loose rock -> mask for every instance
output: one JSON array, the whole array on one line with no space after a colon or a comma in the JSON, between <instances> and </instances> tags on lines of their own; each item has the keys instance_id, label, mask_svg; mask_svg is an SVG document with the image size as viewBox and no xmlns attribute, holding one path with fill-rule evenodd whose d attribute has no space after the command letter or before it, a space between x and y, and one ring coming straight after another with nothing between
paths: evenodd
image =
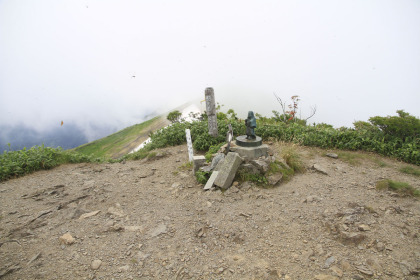
<instances>
[{"instance_id":1,"label":"loose rock","mask_svg":"<svg viewBox=\"0 0 420 280\"><path fill-rule=\"evenodd\" d=\"M70 245L74 243L75 241L75 239L68 233L67 233L63 235L59 238L61 244Z\"/></svg>"},{"instance_id":2,"label":"loose rock","mask_svg":"<svg viewBox=\"0 0 420 280\"><path fill-rule=\"evenodd\" d=\"M100 265L101 267L102 261L98 259L97 259L93 261L92 260L91 267L94 271L95 270L99 269Z\"/></svg>"}]
</instances>

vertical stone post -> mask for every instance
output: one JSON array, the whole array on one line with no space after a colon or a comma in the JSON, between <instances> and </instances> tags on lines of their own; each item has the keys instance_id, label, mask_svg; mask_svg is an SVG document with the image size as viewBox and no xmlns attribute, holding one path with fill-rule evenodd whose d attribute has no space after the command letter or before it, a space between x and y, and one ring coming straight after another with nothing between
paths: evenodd
<instances>
[{"instance_id":1,"label":"vertical stone post","mask_svg":"<svg viewBox=\"0 0 420 280\"><path fill-rule=\"evenodd\" d=\"M213 88L209 88L211 87L205 89L206 110L207 112L208 118L208 122L209 134L214 137L217 137L218 135L217 120L217 116L215 102L214 92Z\"/></svg>"},{"instance_id":2,"label":"vertical stone post","mask_svg":"<svg viewBox=\"0 0 420 280\"><path fill-rule=\"evenodd\" d=\"M187 143L189 158L189 162L192 162L193 160L193 156L194 156L193 152L193 148L192 143L190 131L189 129L186 129L186 135Z\"/></svg>"}]
</instances>

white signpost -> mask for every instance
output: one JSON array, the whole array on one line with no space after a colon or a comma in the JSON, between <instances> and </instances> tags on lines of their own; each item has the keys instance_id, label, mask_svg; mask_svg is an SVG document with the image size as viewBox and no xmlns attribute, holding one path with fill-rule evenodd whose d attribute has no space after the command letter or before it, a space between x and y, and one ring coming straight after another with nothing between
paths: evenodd
<instances>
[{"instance_id":1,"label":"white signpost","mask_svg":"<svg viewBox=\"0 0 420 280\"><path fill-rule=\"evenodd\" d=\"M193 160L193 149L191 137L190 130L188 129L186 129L186 136L188 149L189 157L189 162L192 162Z\"/></svg>"}]
</instances>

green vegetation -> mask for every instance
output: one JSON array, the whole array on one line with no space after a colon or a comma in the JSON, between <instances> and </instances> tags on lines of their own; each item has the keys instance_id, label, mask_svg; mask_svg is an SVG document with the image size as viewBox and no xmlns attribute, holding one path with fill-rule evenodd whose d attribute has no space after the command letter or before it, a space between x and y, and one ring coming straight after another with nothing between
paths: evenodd
<instances>
[{"instance_id":1,"label":"green vegetation","mask_svg":"<svg viewBox=\"0 0 420 280\"><path fill-rule=\"evenodd\" d=\"M0 154L0 181L8 180L8 179L24 175L42 169L50 169L61 164L68 163L93 162L99 162L104 161L100 158L96 158L79 153L76 152L64 151L60 148L52 148L41 146L35 146L29 149L24 149L17 151L6 151L2 154Z\"/></svg>"},{"instance_id":2,"label":"green vegetation","mask_svg":"<svg viewBox=\"0 0 420 280\"><path fill-rule=\"evenodd\" d=\"M420 165L420 138L413 136L409 137L404 134L396 135L387 134L382 130L371 125L369 129L358 126L354 129L344 127L335 129L328 125L323 124L319 125L304 125L297 122L289 123L279 122L274 118L268 118L264 117L257 120L257 127L254 132L266 141L269 139L295 143L301 145L318 147L328 149L334 149L355 151L359 150L373 152L383 155L397 158L406 162ZM189 128L191 132L194 149L201 151L208 151L210 147L224 142L228 123L232 125L235 136L241 135L245 134L245 127L242 120L238 120L234 118L230 118L224 115L222 119L218 119L219 137L214 138L208 134L208 129L206 120L189 123L181 122L159 131L152 135L151 149L182 144L186 142L185 137L185 129ZM407 119L409 124L413 118L405 116L400 118Z\"/></svg>"},{"instance_id":3,"label":"green vegetation","mask_svg":"<svg viewBox=\"0 0 420 280\"><path fill-rule=\"evenodd\" d=\"M260 174L255 174L244 172L239 171L237 176L239 177L240 181L244 182L245 181L250 181L255 183L258 185L262 186L266 186L268 185L268 181L266 177L264 175Z\"/></svg>"},{"instance_id":4,"label":"green vegetation","mask_svg":"<svg viewBox=\"0 0 420 280\"><path fill-rule=\"evenodd\" d=\"M202 184L204 185L207 182L211 175L211 172L207 172L200 170L199 170L195 172L195 176L197 181Z\"/></svg>"},{"instance_id":5,"label":"green vegetation","mask_svg":"<svg viewBox=\"0 0 420 280\"><path fill-rule=\"evenodd\" d=\"M420 176L420 169L418 168L417 168L410 166L407 166L400 168L400 172L413 175L416 176Z\"/></svg>"},{"instance_id":6,"label":"green vegetation","mask_svg":"<svg viewBox=\"0 0 420 280\"><path fill-rule=\"evenodd\" d=\"M207 162L211 162L212 158L212 155L218 152L221 147L225 144L227 143L223 142L222 143L218 143L220 144L210 146L209 150L206 152L205 157Z\"/></svg>"},{"instance_id":7,"label":"green vegetation","mask_svg":"<svg viewBox=\"0 0 420 280\"><path fill-rule=\"evenodd\" d=\"M167 119L173 123L179 122L181 118L182 114L182 113L177 110L171 112L167 115Z\"/></svg>"},{"instance_id":8,"label":"green vegetation","mask_svg":"<svg viewBox=\"0 0 420 280\"><path fill-rule=\"evenodd\" d=\"M305 170L305 168L299 154L297 152L295 148L296 147L289 147L285 149L284 149L282 153L282 156L285 161L290 168L295 172L304 172Z\"/></svg>"},{"instance_id":9,"label":"green vegetation","mask_svg":"<svg viewBox=\"0 0 420 280\"><path fill-rule=\"evenodd\" d=\"M346 162L353 166L358 165L362 162L359 161L362 160L364 156L361 154L350 152L342 151L344 152L338 152L338 156L341 160Z\"/></svg>"},{"instance_id":10,"label":"green vegetation","mask_svg":"<svg viewBox=\"0 0 420 280\"><path fill-rule=\"evenodd\" d=\"M413 187L407 183L389 180L382 180L377 182L376 187L377 189L381 190L385 189L394 191L404 195L415 196L419 197L420 195L420 190L418 190Z\"/></svg>"},{"instance_id":11,"label":"green vegetation","mask_svg":"<svg viewBox=\"0 0 420 280\"><path fill-rule=\"evenodd\" d=\"M115 133L103 138L86 144L81 146L74 149L77 152L96 157L103 157L110 158L122 150L127 145L137 138L147 129L153 124L159 120L159 116L152 119L144 122L140 124L133 125ZM127 154L130 151L126 151Z\"/></svg>"},{"instance_id":12,"label":"green vegetation","mask_svg":"<svg viewBox=\"0 0 420 280\"><path fill-rule=\"evenodd\" d=\"M190 123L179 121L168 127L157 131L153 133L145 130L152 130L153 124L158 123L159 117L127 128L109 136L77 148L72 151L42 147L36 147L13 152L4 152L0 157L0 181L19 176L41 169L48 169L63 163L110 161L114 162L124 160L136 160L155 157L156 153L151 150L168 146L174 146L186 143L185 129L190 129L195 151L205 151L208 160L224 143L228 128L228 123L232 126L235 136L246 134L243 120L239 119L234 111L230 109L227 114L218 114L219 137L213 137L208 134L208 129L206 115L202 115L200 120ZM265 140L290 142L295 144L330 149L347 150L339 153L340 158L356 165L360 156L349 152L358 150L372 152L396 158L405 162L420 165L420 130L419 119L401 110L396 117L371 117L368 122L354 122L355 128L343 128L336 129L327 124L321 124L307 125L294 117L296 116L288 111L290 121L284 122L285 116L280 115L269 118L258 114L257 127L254 132ZM286 149L283 154L285 160L289 168L281 162L276 164L286 179L291 177L295 172L304 172L304 167L296 152L292 149ZM143 133L148 133L153 141L134 154L128 154L129 145ZM418 176L419 170L408 167L400 171ZM121 151L125 151L125 155L115 160L108 159ZM199 171L197 176L203 180L211 174L202 174ZM251 180L261 182L265 179L255 177ZM384 162L378 161L378 166L385 166Z\"/></svg>"}]
</instances>

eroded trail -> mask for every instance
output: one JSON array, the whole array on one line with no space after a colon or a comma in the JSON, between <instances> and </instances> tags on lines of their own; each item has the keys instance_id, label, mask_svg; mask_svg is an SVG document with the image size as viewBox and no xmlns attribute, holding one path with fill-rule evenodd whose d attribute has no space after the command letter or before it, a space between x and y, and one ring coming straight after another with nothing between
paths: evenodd
<instances>
[{"instance_id":1,"label":"eroded trail","mask_svg":"<svg viewBox=\"0 0 420 280\"><path fill-rule=\"evenodd\" d=\"M391 192L375 190L375 182L385 178L407 182L419 189L420 183L416 177L398 172L402 164L389 159L381 159L387 165L381 168L373 161L366 159L359 165L352 166L342 160L323 157L325 151L298 147L308 168L307 172L297 175L289 182L271 189L261 189L249 183L243 183L223 193L219 191L204 192L189 170L181 168L188 160L186 147L179 146L161 150L155 159L144 161L131 161L124 164L85 164L67 165L0 183L0 279L7 279L419 279L420 267L420 204L418 199L399 196ZM316 162L328 172L328 176L309 169ZM277 154L281 147L275 144L272 149Z\"/></svg>"}]
</instances>

